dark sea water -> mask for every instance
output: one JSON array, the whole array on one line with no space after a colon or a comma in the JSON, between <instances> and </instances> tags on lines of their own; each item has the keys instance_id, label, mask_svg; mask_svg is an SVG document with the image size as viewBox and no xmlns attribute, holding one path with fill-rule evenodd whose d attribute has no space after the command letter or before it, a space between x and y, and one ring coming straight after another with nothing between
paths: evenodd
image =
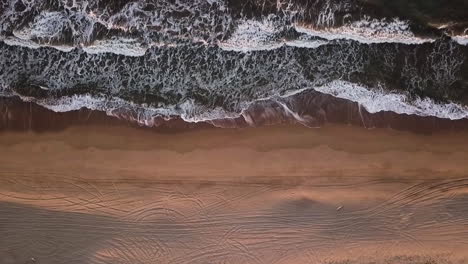
<instances>
[{"instance_id":1,"label":"dark sea water","mask_svg":"<svg viewBox=\"0 0 468 264\"><path fill-rule=\"evenodd\" d=\"M24 101L36 103L59 113L86 108L121 117L132 111L132 118L141 124L153 125L158 118L168 119L176 117L189 122L242 118L249 124L248 109L263 108L273 105L282 110L274 113L288 116L302 123L310 123L303 104L305 94L326 94L358 104L371 114L383 111L448 119L465 119L468 115L468 0L450 1L316 0L241 1L227 0L109 1L64 1L1 0L0 7L0 93L3 97L19 97Z\"/></svg>"}]
</instances>

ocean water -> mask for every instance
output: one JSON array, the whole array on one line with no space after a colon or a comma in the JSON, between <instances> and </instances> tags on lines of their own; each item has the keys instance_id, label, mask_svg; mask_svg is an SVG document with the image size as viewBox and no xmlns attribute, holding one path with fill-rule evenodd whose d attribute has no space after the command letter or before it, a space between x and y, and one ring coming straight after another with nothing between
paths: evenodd
<instances>
[{"instance_id":1,"label":"ocean water","mask_svg":"<svg viewBox=\"0 0 468 264\"><path fill-rule=\"evenodd\" d=\"M27 102L33 102L57 112L63 112L85 108L102 111L114 116L122 116L121 112L138 111L138 123L151 126L155 118L179 117L188 122L195 122L246 116L244 112L267 100L276 102L305 91L310 90L358 103L369 112L391 111L396 113L452 119L465 119L468 114L468 11L466 1L455 1L444 4L440 1L415 1L410 7L405 1L323 0L234 1L230 0L123 1L43 1L3 0L0 5L0 94L5 97L16 96ZM284 107L284 113L301 122L300 106L293 100Z\"/></svg>"}]
</instances>

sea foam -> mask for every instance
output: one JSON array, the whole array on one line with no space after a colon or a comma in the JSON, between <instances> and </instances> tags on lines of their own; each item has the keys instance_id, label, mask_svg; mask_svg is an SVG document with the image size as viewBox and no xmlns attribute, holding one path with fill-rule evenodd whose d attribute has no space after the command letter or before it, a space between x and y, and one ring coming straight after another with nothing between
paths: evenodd
<instances>
[{"instance_id":1,"label":"sea foam","mask_svg":"<svg viewBox=\"0 0 468 264\"><path fill-rule=\"evenodd\" d=\"M411 100L407 95L398 93L386 92L382 89L370 89L364 86L345 81L337 80L324 85L313 88L314 90L340 98L356 102L363 106L368 112L373 113L384 111L389 111L401 114L405 114L423 116L431 116L454 120L468 118L468 107L451 102L447 103L438 103L431 99L427 98L418 98Z\"/></svg>"},{"instance_id":2,"label":"sea foam","mask_svg":"<svg viewBox=\"0 0 468 264\"><path fill-rule=\"evenodd\" d=\"M351 22L339 27L316 27L311 25L307 25L299 23L295 24L296 31L329 40L342 39L347 39L357 41L363 43L394 43L415 44L419 44L436 41L434 40L436 39L419 37L414 34L410 29L408 22L396 18L391 20L385 19L381 20L364 17L362 20Z\"/></svg>"}]
</instances>

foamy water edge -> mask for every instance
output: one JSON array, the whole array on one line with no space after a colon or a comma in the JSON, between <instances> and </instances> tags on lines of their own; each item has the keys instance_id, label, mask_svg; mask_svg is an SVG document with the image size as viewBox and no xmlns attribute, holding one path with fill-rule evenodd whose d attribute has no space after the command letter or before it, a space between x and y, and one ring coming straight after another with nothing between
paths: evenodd
<instances>
[{"instance_id":1,"label":"foamy water edge","mask_svg":"<svg viewBox=\"0 0 468 264\"><path fill-rule=\"evenodd\" d=\"M35 103L55 112L66 112L78 110L83 108L106 112L107 115L121 118L131 116L133 121L143 126L154 127L156 118L162 118L168 120L174 117L179 117L186 122L194 123L205 122L222 119L231 119L245 116L244 112L253 104L260 101L271 100L278 102L277 98L288 98L307 90L313 90L357 103L371 113L386 111L401 114L423 116L431 116L444 119L456 120L468 118L468 107L451 102L440 104L428 98L418 98L411 100L404 94L389 92L382 89L373 89L357 84L341 80L337 80L320 86L301 89L281 96L277 95L243 104L241 113L230 112L221 108L209 109L190 100L184 102L180 104L161 108L149 106L145 104L138 104L115 97L97 96L92 96L88 94L80 95L66 96L54 99L40 99L12 94L0 94L4 96L19 96L23 101ZM303 124L303 117L289 108L285 104L281 104L286 114Z\"/></svg>"}]
</instances>

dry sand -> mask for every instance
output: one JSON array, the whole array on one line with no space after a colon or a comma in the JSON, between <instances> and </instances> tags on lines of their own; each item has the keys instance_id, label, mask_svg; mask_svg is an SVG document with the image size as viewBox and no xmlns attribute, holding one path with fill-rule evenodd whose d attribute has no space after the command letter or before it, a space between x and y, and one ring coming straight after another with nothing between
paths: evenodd
<instances>
[{"instance_id":1,"label":"dry sand","mask_svg":"<svg viewBox=\"0 0 468 264\"><path fill-rule=\"evenodd\" d=\"M468 133L438 133L428 136L382 129L371 130L341 125L329 125L319 129L309 129L297 126L275 126L240 129L199 129L165 133L114 125L104 126L74 126L62 131L37 134L29 132L2 132L0 139L0 263L177 263L444 263L468 263Z\"/></svg>"}]
</instances>

